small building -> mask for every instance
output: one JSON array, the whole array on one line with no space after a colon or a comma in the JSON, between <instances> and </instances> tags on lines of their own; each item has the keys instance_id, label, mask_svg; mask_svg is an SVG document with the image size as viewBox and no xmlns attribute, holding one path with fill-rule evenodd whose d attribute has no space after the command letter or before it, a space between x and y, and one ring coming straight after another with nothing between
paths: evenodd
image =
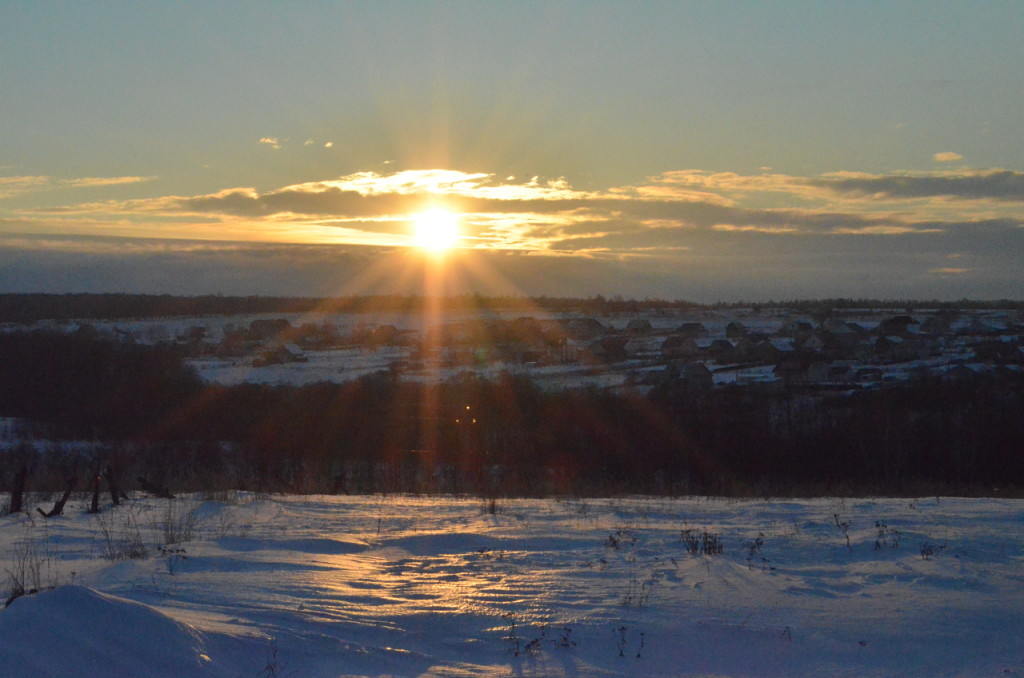
<instances>
[{"instance_id":1,"label":"small building","mask_svg":"<svg viewBox=\"0 0 1024 678\"><path fill-rule=\"evenodd\" d=\"M398 330L394 325L387 324L377 326L370 332L369 339L370 343L376 345L391 345L396 342L400 334Z\"/></svg>"},{"instance_id":2,"label":"small building","mask_svg":"<svg viewBox=\"0 0 1024 678\"><path fill-rule=\"evenodd\" d=\"M779 332L780 336L800 338L808 336L814 332L814 327L809 321L792 319L783 324Z\"/></svg>"},{"instance_id":3,"label":"small building","mask_svg":"<svg viewBox=\"0 0 1024 678\"><path fill-rule=\"evenodd\" d=\"M786 350L780 349L776 342L769 340L762 340L754 345L751 354L753 360L767 364L779 362L786 354L792 353L792 345L790 344Z\"/></svg>"},{"instance_id":4,"label":"small building","mask_svg":"<svg viewBox=\"0 0 1024 678\"><path fill-rule=\"evenodd\" d=\"M910 327L921 324L910 315L903 314L884 319L877 328L876 333L881 336L904 336L910 333L914 328Z\"/></svg>"},{"instance_id":5,"label":"small building","mask_svg":"<svg viewBox=\"0 0 1024 678\"><path fill-rule=\"evenodd\" d=\"M566 333L571 337L577 339L594 339L603 335L606 331L605 326L595 319L591 318L578 318L569 321L566 325Z\"/></svg>"},{"instance_id":6,"label":"small building","mask_svg":"<svg viewBox=\"0 0 1024 678\"><path fill-rule=\"evenodd\" d=\"M286 318L277 318L273 319L259 319L253 320L250 324L248 332L248 338L253 340L264 341L275 339L280 339L288 335L293 329L291 324Z\"/></svg>"},{"instance_id":7,"label":"small building","mask_svg":"<svg viewBox=\"0 0 1024 678\"><path fill-rule=\"evenodd\" d=\"M297 345L293 343L282 343L268 348L261 352L253 361L253 367L262 367L276 364L295 363L301 363L308 362L308 359Z\"/></svg>"},{"instance_id":8,"label":"small building","mask_svg":"<svg viewBox=\"0 0 1024 678\"><path fill-rule=\"evenodd\" d=\"M741 321L732 321L726 325L725 332L726 338L731 339L738 339L746 336L748 332L747 328Z\"/></svg>"},{"instance_id":9,"label":"small building","mask_svg":"<svg viewBox=\"0 0 1024 678\"><path fill-rule=\"evenodd\" d=\"M714 357L722 356L731 353L734 348L734 343L726 339L716 339L711 342L707 349L708 354Z\"/></svg>"},{"instance_id":10,"label":"small building","mask_svg":"<svg viewBox=\"0 0 1024 678\"><path fill-rule=\"evenodd\" d=\"M610 335L602 338L595 342L596 346L592 348L598 356L603 354L604 362L610 363L626 361L629 357L628 347L629 341L629 337L622 335Z\"/></svg>"},{"instance_id":11,"label":"small building","mask_svg":"<svg viewBox=\"0 0 1024 678\"><path fill-rule=\"evenodd\" d=\"M822 330L836 335L845 334L857 334L847 321L840 318L831 317L825 319L820 326Z\"/></svg>"},{"instance_id":12,"label":"small building","mask_svg":"<svg viewBox=\"0 0 1024 678\"><path fill-rule=\"evenodd\" d=\"M798 343L799 349L810 352L820 352L825 348L826 344L822 336L816 333L811 333Z\"/></svg>"},{"instance_id":13,"label":"small building","mask_svg":"<svg viewBox=\"0 0 1024 678\"><path fill-rule=\"evenodd\" d=\"M695 338L686 336L679 334L668 336L661 345L661 356L668 359L691 358L699 355L701 350Z\"/></svg>"},{"instance_id":14,"label":"small building","mask_svg":"<svg viewBox=\"0 0 1024 678\"><path fill-rule=\"evenodd\" d=\"M663 383L674 388L680 388L690 391L708 391L714 388L714 375L702 362L689 362L685 363L671 362L664 369Z\"/></svg>"},{"instance_id":15,"label":"small building","mask_svg":"<svg viewBox=\"0 0 1024 678\"><path fill-rule=\"evenodd\" d=\"M702 323L694 322L687 322L680 325L676 330L675 334L685 338L697 339L706 338L710 335L707 329Z\"/></svg>"},{"instance_id":16,"label":"small building","mask_svg":"<svg viewBox=\"0 0 1024 678\"><path fill-rule=\"evenodd\" d=\"M793 358L781 361L775 368L774 372L775 376L782 380L783 384L788 387L801 385L829 383L830 378L829 365L823 361Z\"/></svg>"},{"instance_id":17,"label":"small building","mask_svg":"<svg viewBox=\"0 0 1024 678\"><path fill-rule=\"evenodd\" d=\"M918 340L893 335L879 337L875 340L874 347L875 358L892 362L907 362L925 357L928 353L927 346Z\"/></svg>"},{"instance_id":18,"label":"small building","mask_svg":"<svg viewBox=\"0 0 1024 678\"><path fill-rule=\"evenodd\" d=\"M967 325L959 327L957 333L962 336L984 336L988 337L995 336L1003 332L1005 328L994 325L983 321L974 316Z\"/></svg>"},{"instance_id":19,"label":"small building","mask_svg":"<svg viewBox=\"0 0 1024 678\"><path fill-rule=\"evenodd\" d=\"M649 320L640 318L636 318L629 321L626 326L625 330L627 333L640 335L649 333L653 331L653 328Z\"/></svg>"}]
</instances>

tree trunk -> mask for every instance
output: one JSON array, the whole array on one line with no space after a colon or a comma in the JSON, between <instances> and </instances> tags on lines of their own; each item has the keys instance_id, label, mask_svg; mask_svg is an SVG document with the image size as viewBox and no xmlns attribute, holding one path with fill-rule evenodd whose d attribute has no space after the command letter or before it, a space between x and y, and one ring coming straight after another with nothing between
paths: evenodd
<instances>
[{"instance_id":1,"label":"tree trunk","mask_svg":"<svg viewBox=\"0 0 1024 678\"><path fill-rule=\"evenodd\" d=\"M99 507L99 502L101 479L98 467L92 475L92 497L90 507L88 512L91 514L98 514L100 510Z\"/></svg>"},{"instance_id":2,"label":"tree trunk","mask_svg":"<svg viewBox=\"0 0 1024 678\"><path fill-rule=\"evenodd\" d=\"M107 482L110 495L114 506L119 506L121 498L123 494L119 486L118 479L111 464L107 464L104 475Z\"/></svg>"},{"instance_id":3,"label":"tree trunk","mask_svg":"<svg viewBox=\"0 0 1024 678\"><path fill-rule=\"evenodd\" d=\"M64 506L72 493L74 489L75 482L75 478L73 477L69 479L67 488L60 500L58 500L50 512L43 512L42 509L37 508L37 510L44 518L48 518L60 515L63 513Z\"/></svg>"},{"instance_id":4,"label":"tree trunk","mask_svg":"<svg viewBox=\"0 0 1024 678\"><path fill-rule=\"evenodd\" d=\"M170 492L168 488L157 486L141 476L137 478L143 490L148 493L160 498L174 499L175 495Z\"/></svg>"},{"instance_id":5,"label":"tree trunk","mask_svg":"<svg viewBox=\"0 0 1024 678\"><path fill-rule=\"evenodd\" d=\"M10 514L22 512L23 505L23 497L28 474L28 468L27 464L22 464L17 473L12 490L9 511Z\"/></svg>"}]
</instances>

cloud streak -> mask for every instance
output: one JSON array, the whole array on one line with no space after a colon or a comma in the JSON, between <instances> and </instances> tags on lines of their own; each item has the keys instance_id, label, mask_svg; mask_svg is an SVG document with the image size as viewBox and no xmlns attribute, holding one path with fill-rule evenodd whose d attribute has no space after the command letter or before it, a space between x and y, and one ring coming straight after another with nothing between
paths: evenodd
<instances>
[{"instance_id":1,"label":"cloud streak","mask_svg":"<svg viewBox=\"0 0 1024 678\"><path fill-rule=\"evenodd\" d=\"M933 160L938 163L947 163L960 161L964 158L961 154L954 152L941 152L933 154Z\"/></svg>"},{"instance_id":2,"label":"cloud streak","mask_svg":"<svg viewBox=\"0 0 1024 678\"><path fill-rule=\"evenodd\" d=\"M771 172L754 175L694 170L668 171L638 184L580 191L563 178L500 178L492 174L433 169L386 173L364 172L266 190L238 186L207 194L96 202L17 210L0 223L0 232L57 236L72 233L250 244L255 252L303 252L324 267L331 246L360 246L364 252L399 252L412 243L410 221L417 212L440 207L460 213L465 259L485 261L515 275L517 262L531 261L529 269L555 279L560 271L597 271L581 266L580 261L602 262L613 279L624 281L698 274L730 285L715 267L725 267L745 281L774 267L778 277L805 285L826 279L836 295L852 294L838 283L859 284L852 272L878 277L883 266L903 266L900 276L917 275L921 281L968 281L1000 290L1024 276L1024 211L1021 206L1023 173L1006 170L958 170L880 175L840 172L804 178ZM25 177L7 182L13 190L26 190L50 184L51 179ZM129 182L131 178L113 178L95 184ZM536 263L542 259L556 262L550 268ZM501 258L499 254L525 256L529 259ZM950 258L966 257L950 267ZM93 179L74 180L85 186Z\"/></svg>"},{"instance_id":3,"label":"cloud streak","mask_svg":"<svg viewBox=\"0 0 1024 678\"><path fill-rule=\"evenodd\" d=\"M155 177L130 176L112 177L87 177L64 179L47 176L9 176L0 178L0 199L9 198L29 193L48 191L64 188L91 188L134 184L152 181Z\"/></svg>"},{"instance_id":4,"label":"cloud streak","mask_svg":"<svg viewBox=\"0 0 1024 678\"><path fill-rule=\"evenodd\" d=\"M1016 202L1024 201L1024 172L1000 169L996 170L979 170L951 173L924 175L856 175L842 176L815 181L814 185L836 193L879 199L905 199L938 197L965 200L978 200L991 199Z\"/></svg>"}]
</instances>

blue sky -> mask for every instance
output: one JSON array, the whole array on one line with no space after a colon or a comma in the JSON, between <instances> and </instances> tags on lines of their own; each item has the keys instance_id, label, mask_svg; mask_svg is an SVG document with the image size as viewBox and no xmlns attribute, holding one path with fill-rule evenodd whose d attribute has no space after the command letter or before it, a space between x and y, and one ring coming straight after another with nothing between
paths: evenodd
<instances>
[{"instance_id":1,"label":"blue sky","mask_svg":"<svg viewBox=\"0 0 1024 678\"><path fill-rule=\"evenodd\" d=\"M1024 5L1017 3L869 2L515 3L5 3L0 11L0 291L110 291L319 294L415 290L420 269L434 265L409 244L416 212L438 206L460 215L461 247L445 256L447 290L540 294L616 294L710 300L837 296L1019 298L1024 278Z\"/></svg>"}]
</instances>

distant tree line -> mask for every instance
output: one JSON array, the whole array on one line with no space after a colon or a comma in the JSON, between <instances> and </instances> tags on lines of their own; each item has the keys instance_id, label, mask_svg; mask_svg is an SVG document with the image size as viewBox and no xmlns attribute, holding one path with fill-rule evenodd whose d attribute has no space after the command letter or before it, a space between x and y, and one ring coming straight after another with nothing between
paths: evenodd
<instances>
[{"instance_id":1,"label":"distant tree line","mask_svg":"<svg viewBox=\"0 0 1024 678\"><path fill-rule=\"evenodd\" d=\"M41 320L110 319L196 316L284 312L306 312L315 309L316 300L305 298L248 296L244 297L214 295L184 296L133 294L0 294L0 322L30 323Z\"/></svg>"},{"instance_id":2,"label":"distant tree line","mask_svg":"<svg viewBox=\"0 0 1024 678\"><path fill-rule=\"evenodd\" d=\"M785 300L720 302L710 306L714 308L726 309L757 308L782 308L794 310L809 315L828 315L832 312L867 309L911 312L915 310L940 311L975 310L1024 310L1024 301L1007 299L991 300L975 300L964 298L957 300L935 300L856 298L824 298Z\"/></svg>"},{"instance_id":3,"label":"distant tree line","mask_svg":"<svg viewBox=\"0 0 1024 678\"><path fill-rule=\"evenodd\" d=\"M130 489L143 483L176 491L237 488L298 492L366 492L391 491L514 494L646 492L676 494L991 493L1014 493L1024 486L1020 441L1024 439L1024 381L1019 375L985 376L960 381L920 380L898 387L827 398L739 389L696 392L670 380L645 395L586 390L546 391L525 378L507 374L490 382L468 375L436 386L402 379L398 372L383 372L343 384L211 386L202 384L174 350L101 340L86 332L70 335L36 332L0 335L0 415L36 421L38 429L21 433L0 458L0 491L7 491L25 474L30 488L60 490L76 472L95 476L105 468Z\"/></svg>"},{"instance_id":4,"label":"distant tree line","mask_svg":"<svg viewBox=\"0 0 1024 678\"><path fill-rule=\"evenodd\" d=\"M555 313L573 311L603 316L615 313L639 313L656 310L694 311L716 308L781 307L816 315L851 309L985 310L990 309L1024 310L1024 300L979 301L963 299L958 301L930 301L863 299L836 299L753 302L743 301L705 305L683 300L635 299L598 295L584 298L539 296L535 297L466 295L447 297L437 300L414 295L377 295L324 298L207 295L191 296L129 294L80 294L0 294L0 322L28 323L44 320L159 318L195 316L325 312L342 313L416 313L435 307L448 311L479 311L519 310L528 315L543 312Z\"/></svg>"}]
</instances>

